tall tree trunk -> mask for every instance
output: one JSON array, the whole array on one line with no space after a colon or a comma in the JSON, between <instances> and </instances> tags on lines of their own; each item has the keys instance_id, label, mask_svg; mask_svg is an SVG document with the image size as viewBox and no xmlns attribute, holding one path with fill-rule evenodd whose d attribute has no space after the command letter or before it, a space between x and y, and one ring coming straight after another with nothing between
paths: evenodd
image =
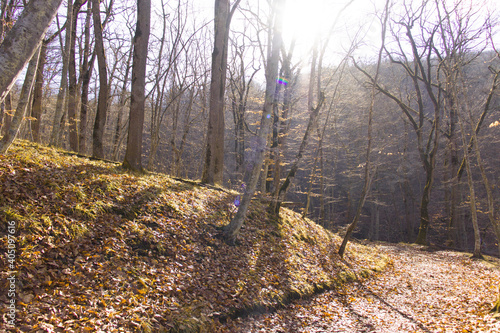
<instances>
[{"instance_id":1,"label":"tall tree trunk","mask_svg":"<svg viewBox=\"0 0 500 333\"><path fill-rule=\"evenodd\" d=\"M79 141L78 151L81 155L86 153L87 127L88 100L90 80L96 56L94 51L90 60L89 61L90 52L90 27L92 15L92 5L91 1L87 1L87 11L84 32L84 42L83 61L81 70L82 82L81 95L79 129Z\"/></svg>"},{"instance_id":2,"label":"tall tree trunk","mask_svg":"<svg viewBox=\"0 0 500 333\"><path fill-rule=\"evenodd\" d=\"M32 115L35 120L32 124L33 141L39 143L41 142L40 134L41 120L43 109L42 100L43 96L44 70L46 62L47 48L48 44L44 41L40 48L39 62L37 68L37 70L34 87L33 96Z\"/></svg>"},{"instance_id":3,"label":"tall tree trunk","mask_svg":"<svg viewBox=\"0 0 500 333\"><path fill-rule=\"evenodd\" d=\"M212 68L211 73L212 77L210 87L210 98L209 115L207 135L207 144L205 156L205 163L202 178L202 182L212 184L222 184L223 180L224 150L224 103L225 85L227 69L227 60L228 38L230 4L230 0L215 0L215 5L214 22L215 28L214 47L212 55Z\"/></svg>"},{"instance_id":4,"label":"tall tree trunk","mask_svg":"<svg viewBox=\"0 0 500 333\"><path fill-rule=\"evenodd\" d=\"M98 158L104 158L104 153L103 140L107 115L108 86L107 81L107 72L105 51L104 49L103 34L100 15L100 0L92 0L92 9L94 25L96 52L97 56L99 73L99 92L97 109L93 131L93 151L92 156Z\"/></svg>"},{"instance_id":5,"label":"tall tree trunk","mask_svg":"<svg viewBox=\"0 0 500 333\"><path fill-rule=\"evenodd\" d=\"M210 87L210 98L209 117L207 133L207 145L205 155L205 163L202 178L203 183L222 185L223 180L224 154L224 101L227 67L228 42L231 18L238 5L241 0L237 0L230 11L230 0L215 0L214 19L215 28L214 45L212 56L212 69L211 73L212 77Z\"/></svg>"},{"instance_id":6,"label":"tall tree trunk","mask_svg":"<svg viewBox=\"0 0 500 333\"><path fill-rule=\"evenodd\" d=\"M56 102L56 107L50 139L50 146L57 146L60 144L59 139L61 136L63 123L63 119L65 115L65 100L67 93L68 78L69 56L71 45L72 24L71 24L73 12L72 8L73 0L69 0L67 10L66 31L64 45L61 41L62 59L63 64L60 85Z\"/></svg>"},{"instance_id":7,"label":"tall tree trunk","mask_svg":"<svg viewBox=\"0 0 500 333\"><path fill-rule=\"evenodd\" d=\"M279 55L282 43L282 13L287 0L275 0L273 3L274 21L272 42L270 44L271 50L268 55L266 70L266 88L264 104L257 141L255 147L253 164L249 176L249 180L237 211L230 223L224 230L224 237L228 243L234 243L246 216L249 205L256 189L264 158L267 148L267 140L270 130L272 118L274 95L276 88L276 80L278 73L279 59Z\"/></svg>"},{"instance_id":8,"label":"tall tree trunk","mask_svg":"<svg viewBox=\"0 0 500 333\"><path fill-rule=\"evenodd\" d=\"M416 241L416 244L427 245L427 232L430 220L428 208L430 201L430 196L433 184L434 178L434 170L433 163L427 162L429 161L424 161L425 168L426 174L426 179L425 184L422 195L420 207L420 221L419 230Z\"/></svg>"},{"instance_id":9,"label":"tall tree trunk","mask_svg":"<svg viewBox=\"0 0 500 333\"><path fill-rule=\"evenodd\" d=\"M15 82L17 77L33 56L57 12L62 0L31 0L25 8L10 31L8 32L0 46L0 101L3 100Z\"/></svg>"},{"instance_id":10,"label":"tall tree trunk","mask_svg":"<svg viewBox=\"0 0 500 333\"><path fill-rule=\"evenodd\" d=\"M134 39L131 98L129 124L127 146L123 166L134 171L142 171L142 164L141 160L142 150L142 139L144 119L145 95L146 63L147 65L148 44L150 32L151 8L151 0L138 0L137 5L137 20L136 31Z\"/></svg>"},{"instance_id":11,"label":"tall tree trunk","mask_svg":"<svg viewBox=\"0 0 500 333\"><path fill-rule=\"evenodd\" d=\"M71 20L71 28L68 67L68 77L69 81L68 94L68 111L69 133L69 139L70 149L76 152L79 146L78 143L79 136L78 135L77 117L78 97L78 88L76 72L76 53L75 49L76 45L76 34L78 18L78 14L82 5L83 5L82 0L75 0L73 7L73 12Z\"/></svg>"},{"instance_id":12,"label":"tall tree trunk","mask_svg":"<svg viewBox=\"0 0 500 333\"><path fill-rule=\"evenodd\" d=\"M28 106L38 63L40 51L39 49L33 56L33 57L29 63L24 83L21 92L15 114L13 116L11 125L6 135L1 138L0 142L0 154L5 154L16 137L18 133L25 115L27 107Z\"/></svg>"}]
</instances>

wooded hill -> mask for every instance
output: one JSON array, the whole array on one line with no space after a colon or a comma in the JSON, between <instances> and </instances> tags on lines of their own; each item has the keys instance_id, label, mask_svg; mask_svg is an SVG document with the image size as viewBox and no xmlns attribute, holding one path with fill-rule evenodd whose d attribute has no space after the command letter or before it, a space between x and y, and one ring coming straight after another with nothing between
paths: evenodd
<instances>
[{"instance_id":1,"label":"wooded hill","mask_svg":"<svg viewBox=\"0 0 500 333\"><path fill-rule=\"evenodd\" d=\"M5 81L0 108L1 135L0 151L6 151L16 135L24 139L119 162L132 169L166 173L235 189L248 189L226 237L234 239L255 189L269 197L276 213L282 201L301 203L294 208L329 230L343 230L355 220L357 237L396 242L436 243L462 250L472 250L478 258L482 253L500 253L499 93L500 79L499 15L495 1L386 1L375 4L359 22L353 22L348 12L352 1L345 1L345 8L328 6L313 14L310 22L326 24L307 38L316 43L299 51L301 42L286 34L287 10L301 2L278 0L214 0L214 11L207 17L197 1L171 3L167 1L97 0L50 1L54 22L45 14L47 33L39 36L39 28L22 29L29 21L27 14L48 13L48 0L32 1L30 6L19 0L1 3L0 39L10 47L21 30L34 39L24 57L10 57L18 73L0 76ZM24 82L10 89L23 65L26 69ZM374 31L384 32L372 40ZM321 12L328 20L316 19Z\"/></svg>"},{"instance_id":2,"label":"wooded hill","mask_svg":"<svg viewBox=\"0 0 500 333\"><path fill-rule=\"evenodd\" d=\"M18 140L7 155L0 155L0 242L1 302L9 302L4 287L9 270L6 254L8 245L7 228L10 221L15 221L16 239L15 274L17 281L17 326L11 332L42 331L111 331L118 328L128 331L159 332L174 331L199 331L212 332L226 319L281 306L294 298L307 296L366 276L385 267L390 260L373 248L351 243L343 260L336 254L341 238L284 207L278 220L269 219L265 206L257 200L253 201L247 221L241 232L237 246L228 246L220 237L218 228L228 223L235 210L234 200L239 193L219 188L202 186L192 181L171 178L159 173L136 174L125 172L118 164L79 157L71 153ZM7 307L1 306L0 315L5 318ZM0 327L8 328L3 321Z\"/></svg>"}]
</instances>

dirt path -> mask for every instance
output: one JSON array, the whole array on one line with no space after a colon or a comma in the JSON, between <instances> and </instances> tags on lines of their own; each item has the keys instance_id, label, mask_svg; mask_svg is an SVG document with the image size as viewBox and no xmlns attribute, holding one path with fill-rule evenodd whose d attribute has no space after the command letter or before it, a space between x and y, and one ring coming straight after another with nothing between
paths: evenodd
<instances>
[{"instance_id":1,"label":"dirt path","mask_svg":"<svg viewBox=\"0 0 500 333\"><path fill-rule=\"evenodd\" d=\"M399 332L500 332L500 319L493 318L488 311L494 301L498 284L500 280L500 273L497 260L495 265L484 261L472 260L468 254L448 251L429 252L423 248L407 245L387 245L377 245L393 259L393 266L374 278L350 284L339 290L330 291L310 299L297 301L273 313L252 316L228 322L220 332Z\"/></svg>"}]
</instances>

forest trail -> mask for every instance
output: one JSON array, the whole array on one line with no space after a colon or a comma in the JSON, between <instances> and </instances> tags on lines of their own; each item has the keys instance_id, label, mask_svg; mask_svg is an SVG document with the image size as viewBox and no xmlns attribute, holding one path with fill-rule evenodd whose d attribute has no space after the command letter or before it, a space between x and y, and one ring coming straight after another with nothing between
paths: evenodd
<instances>
[{"instance_id":1,"label":"forest trail","mask_svg":"<svg viewBox=\"0 0 500 333\"><path fill-rule=\"evenodd\" d=\"M393 265L375 277L345 285L339 289L326 292L310 299L299 300L273 313L254 315L228 322L221 332L309 332L480 332L500 332L500 321L487 313L495 299L500 273L497 259L490 259L486 261L470 259L470 254L450 251L432 251L425 247L397 244L384 244L376 246L392 258Z\"/></svg>"}]
</instances>

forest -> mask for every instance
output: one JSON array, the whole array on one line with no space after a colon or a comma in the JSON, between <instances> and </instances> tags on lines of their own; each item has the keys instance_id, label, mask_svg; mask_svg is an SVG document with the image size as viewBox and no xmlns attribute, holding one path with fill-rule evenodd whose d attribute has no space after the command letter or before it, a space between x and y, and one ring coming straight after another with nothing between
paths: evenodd
<instances>
[{"instance_id":1,"label":"forest","mask_svg":"<svg viewBox=\"0 0 500 333\"><path fill-rule=\"evenodd\" d=\"M127 324L128 330L203 331L247 329L290 321L281 306L309 294L332 289L340 282L324 277L351 268L353 273L341 281L361 280L389 265L392 270L416 269L418 265L394 260L400 250L413 260L426 260L419 252L429 248L434 261L461 261L460 271L471 269L462 253L471 253L473 258L494 262L500 253L500 13L494 0L345 0L341 1L253 0L2 0L0 11L0 212L3 247L10 246L8 222L21 228L23 253L18 259L19 275L42 280L22 285L27 290L85 285L69 273L42 274L66 252L73 253L71 262L86 274L83 261L92 259L92 229L100 233L99 268L91 267L102 276L118 271L119 265L108 260L112 250L125 262L131 250L144 260L129 271L150 266L172 276L194 274L181 293L168 301L168 319L132 319L133 312L121 319L108 315L113 324L94 314L109 331L125 317L140 324ZM241 253L270 242L265 264L274 268L255 271L268 289L253 283L254 275L225 280L218 275L196 275L193 271L212 272L199 258L211 258L219 264L212 251L223 248L229 261L254 255ZM166 310L147 296L157 281L152 276L140 278L134 274L129 282L149 312ZM485 295L497 295L498 270L473 261L474 271L463 275L485 274ZM290 268L290 285L281 282L280 268L292 259L274 258L273 253L303 251L307 253L292 260L307 261ZM436 331L448 324L432 322L432 314L427 319L398 326L423 332ZM83 307L59 323L47 317L43 322L61 328L81 322ZM27 306L23 325L35 330L33 319L39 308ZM23 305L43 298L38 292L20 293ZM253 322L239 322L240 318L265 311L276 311ZM214 300L217 285L233 294L233 299ZM161 266L161 257L185 260L184 266ZM471 332L493 323L451 325ZM351 291L338 289L336 301L346 305ZM365 287L356 287L357 297L374 300ZM180 248L178 252L162 247L162 236ZM319 262L309 263L308 256L326 258L324 268ZM110 302L101 294L91 309ZM328 257L331 251L345 261L344 266ZM123 293L123 285L107 285L107 289ZM378 244L376 254L368 254L367 244ZM294 324L276 332L300 331ZM119 249L111 246L106 237L124 245ZM476 308L486 309L484 294ZM344 332L365 331L348 325ZM201 287L203 276L214 285ZM60 295L57 305L71 304ZM54 240L65 235L73 241Z\"/></svg>"}]
</instances>

